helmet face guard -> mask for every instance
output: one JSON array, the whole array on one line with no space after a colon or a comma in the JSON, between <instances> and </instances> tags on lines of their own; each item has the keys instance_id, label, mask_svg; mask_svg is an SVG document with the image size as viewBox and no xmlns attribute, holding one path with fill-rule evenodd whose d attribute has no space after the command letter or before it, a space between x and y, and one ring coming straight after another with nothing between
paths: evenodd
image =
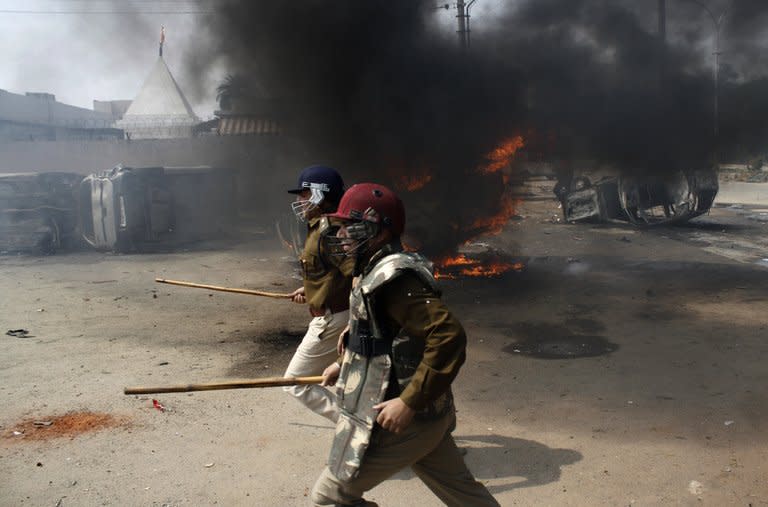
<instances>
[{"instance_id":1,"label":"helmet face guard","mask_svg":"<svg viewBox=\"0 0 768 507\"><path fill-rule=\"evenodd\" d=\"M299 176L297 186L287 191L293 194L302 194L309 190L310 194L309 199L299 198L290 205L298 220L304 221L311 212L319 207L326 200L332 203L337 203L344 192L344 184L342 178L336 170L327 166L318 165L305 168Z\"/></svg>"},{"instance_id":2,"label":"helmet face guard","mask_svg":"<svg viewBox=\"0 0 768 507\"><path fill-rule=\"evenodd\" d=\"M327 246L331 255L343 257L361 254L367 250L367 246L370 241L378 235L381 229L379 224L375 221L367 219L362 219L346 224L340 229L335 236L329 236L326 240ZM367 213L369 212L375 215L375 210L369 209ZM340 234L343 228L344 234Z\"/></svg>"},{"instance_id":3,"label":"helmet face guard","mask_svg":"<svg viewBox=\"0 0 768 507\"><path fill-rule=\"evenodd\" d=\"M369 250L371 240L377 237L384 230L392 232L393 237L398 237L402 234L405 224L405 212L402 202L396 194L382 185L371 183L361 183L352 186L343 195L336 212L325 215L329 217L340 219L346 224L339 232L336 238L330 238L329 250L337 255L349 255L354 254L360 256Z\"/></svg>"},{"instance_id":4,"label":"helmet face guard","mask_svg":"<svg viewBox=\"0 0 768 507\"><path fill-rule=\"evenodd\" d=\"M330 189L329 185L322 183L314 183L304 182L302 186L306 189L310 189L310 195L309 199L298 199L291 203L292 210L296 216L300 221L305 221L308 214L313 210L318 208L325 198L325 193L329 193Z\"/></svg>"}]
</instances>

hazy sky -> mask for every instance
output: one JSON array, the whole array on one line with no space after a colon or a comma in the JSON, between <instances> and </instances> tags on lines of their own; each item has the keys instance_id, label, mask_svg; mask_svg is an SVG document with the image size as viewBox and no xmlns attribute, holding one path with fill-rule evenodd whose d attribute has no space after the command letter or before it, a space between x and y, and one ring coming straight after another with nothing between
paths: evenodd
<instances>
[{"instance_id":1,"label":"hazy sky","mask_svg":"<svg viewBox=\"0 0 768 507\"><path fill-rule=\"evenodd\" d=\"M60 102L91 108L93 100L134 99L157 56L160 25L166 26L165 60L198 116L208 119L216 108L215 89L229 71L223 62L206 62L207 76L192 76L185 63L191 56L192 42L206 36L206 27L224 0L0 0L0 47L3 57L0 69L0 89L18 93L30 91L54 93ZM690 1L669 2L669 39L686 38L697 41L704 57L711 59L711 25L702 10ZM516 5L519 0L476 0L472 12L473 37L481 37L484 29L490 32L505 10ZM447 31L456 31L455 0L419 0L434 6L449 4L449 9L434 9L434 16ZM650 32L655 31L656 2L628 3L639 8ZM680 25L687 18L704 31L702 37L681 30ZM708 0L714 10L731 0ZM724 61L735 60L738 56L725 54Z\"/></svg>"},{"instance_id":2,"label":"hazy sky","mask_svg":"<svg viewBox=\"0 0 768 507\"><path fill-rule=\"evenodd\" d=\"M206 19L201 14L149 14L158 11L198 11L203 10L191 2L178 1L42 0L0 0L0 46L3 51L3 65L0 69L0 88L17 93L29 91L54 93L59 101L91 109L93 100L133 99L157 57L160 26L166 25L165 59L183 90L185 78L183 66L185 41L195 36L196 27ZM199 116L207 117L214 109L215 91L208 97L188 97ZM97 11L109 14L88 13Z\"/></svg>"},{"instance_id":3,"label":"hazy sky","mask_svg":"<svg viewBox=\"0 0 768 507\"><path fill-rule=\"evenodd\" d=\"M224 65L211 65L215 70L209 76L193 76L206 84L199 88L210 91L195 97L184 65L189 40L202 35L209 15L202 12L216 11L216 0L0 0L0 46L3 56L0 72L0 88L14 93L47 92L54 94L58 101L92 109L92 100L134 99L157 57L160 26L166 26L165 61L199 117L209 118L216 107L215 88L228 72ZM502 0L478 0L472 10L473 28L477 30L486 22L492 22L495 13L501 9ZM448 10L435 10L435 16L450 30L455 30L455 7ZM435 5L456 3L436 0Z\"/></svg>"}]
</instances>

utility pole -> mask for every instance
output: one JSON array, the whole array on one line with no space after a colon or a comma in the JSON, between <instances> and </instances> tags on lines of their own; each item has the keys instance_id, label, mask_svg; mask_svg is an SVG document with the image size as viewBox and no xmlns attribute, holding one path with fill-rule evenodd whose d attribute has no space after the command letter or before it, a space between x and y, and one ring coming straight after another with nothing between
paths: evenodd
<instances>
[{"instance_id":1,"label":"utility pole","mask_svg":"<svg viewBox=\"0 0 768 507\"><path fill-rule=\"evenodd\" d=\"M732 0L719 16L716 16L714 12L705 4L699 0L690 0L694 3L700 6L708 14L712 21L715 29L714 48L713 54L714 56L714 121L713 130L716 144L719 133L719 105L718 101L719 93L719 60L721 52L720 49L720 33L724 19L733 4L734 0Z\"/></svg>"},{"instance_id":2,"label":"utility pole","mask_svg":"<svg viewBox=\"0 0 768 507\"><path fill-rule=\"evenodd\" d=\"M457 8L458 29L457 32L459 36L459 43L461 48L468 48L468 36L466 24L467 24L467 15L464 0L457 0L456 8Z\"/></svg>"},{"instance_id":3,"label":"utility pole","mask_svg":"<svg viewBox=\"0 0 768 507\"><path fill-rule=\"evenodd\" d=\"M470 13L472 7L476 0L470 0L466 5L465 10L466 24L465 22L466 34L466 48L469 48L471 45L471 33L470 22L471 18Z\"/></svg>"},{"instance_id":4,"label":"utility pole","mask_svg":"<svg viewBox=\"0 0 768 507\"><path fill-rule=\"evenodd\" d=\"M666 0L658 0L658 44L657 53L659 69L659 90L663 91L666 72Z\"/></svg>"}]
</instances>

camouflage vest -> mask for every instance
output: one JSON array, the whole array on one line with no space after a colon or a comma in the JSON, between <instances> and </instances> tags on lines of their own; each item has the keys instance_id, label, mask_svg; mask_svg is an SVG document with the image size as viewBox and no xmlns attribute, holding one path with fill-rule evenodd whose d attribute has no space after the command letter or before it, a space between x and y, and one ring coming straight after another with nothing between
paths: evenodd
<instances>
[{"instance_id":1,"label":"camouflage vest","mask_svg":"<svg viewBox=\"0 0 768 507\"><path fill-rule=\"evenodd\" d=\"M329 469L339 480L348 481L356 476L369 443L378 412L372 407L384 400L390 388L390 380L393 376L397 381L400 392L408 383L421 361L423 353L423 344L417 344L401 332L396 336L388 336L373 312L376 290L407 270L413 272L434 291L439 293L431 268L431 263L419 254L398 252L386 256L379 260L371 270L361 278L352 290L350 297L350 334L337 383L337 392L341 411L329 460ZM453 408L451 389L417 413L417 417L439 417Z\"/></svg>"}]
</instances>

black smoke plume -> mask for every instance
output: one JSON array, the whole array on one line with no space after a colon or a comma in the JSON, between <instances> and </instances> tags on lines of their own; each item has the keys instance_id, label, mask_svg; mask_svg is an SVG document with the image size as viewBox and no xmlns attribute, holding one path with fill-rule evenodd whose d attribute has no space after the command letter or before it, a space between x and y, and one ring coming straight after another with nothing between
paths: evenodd
<instances>
[{"instance_id":1,"label":"black smoke plume","mask_svg":"<svg viewBox=\"0 0 768 507\"><path fill-rule=\"evenodd\" d=\"M341 166L348 181L371 179L397 188L403 176L431 173L430 184L404 198L409 206L418 210L418 220L411 222L430 253L444 252L467 238L465 230L479 217L496 213L502 191L500 176L480 176L477 171L493 148L513 135L525 137L528 153L565 165L588 159L596 165L608 164L621 171L646 173L707 166L712 162L713 132L712 110L713 82L706 50L707 19L693 17L696 5L673 11L688 14L684 21L668 17L669 30L676 34L663 49L656 34L656 3L613 0L534 0L511 2L491 25L472 24L472 48L460 48L452 28L441 27L433 3L414 0L300 0L289 2L244 0L223 2L211 19L210 36L196 53L195 62L227 58L232 74L251 83L252 92L240 100L241 108L269 109L306 148L311 157ZM731 35L738 65L723 94L736 98L744 88L760 96L766 83L756 80L759 43L739 30L741 26L760 27L754 20L764 16L756 1L740 3L723 31L723 39ZM766 132L765 116L751 121L751 128ZM742 139L737 124L723 139ZM724 106L724 116L734 115Z\"/></svg>"}]
</instances>

